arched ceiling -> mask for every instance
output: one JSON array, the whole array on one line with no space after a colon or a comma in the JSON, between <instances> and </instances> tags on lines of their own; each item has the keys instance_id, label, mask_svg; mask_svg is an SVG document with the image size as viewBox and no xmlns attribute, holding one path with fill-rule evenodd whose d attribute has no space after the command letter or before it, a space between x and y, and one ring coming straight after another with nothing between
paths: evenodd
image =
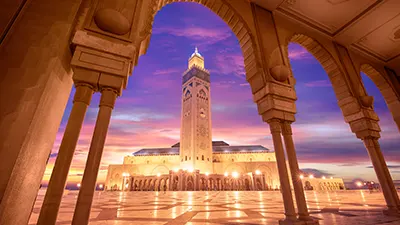
<instances>
[{"instance_id":1,"label":"arched ceiling","mask_svg":"<svg viewBox=\"0 0 400 225\"><path fill-rule=\"evenodd\" d=\"M374 58L384 63L389 67L396 68L400 67L400 0L249 0L263 8L275 13L289 18L295 22L303 23L310 28L329 36L334 40L342 45Z\"/></svg>"}]
</instances>

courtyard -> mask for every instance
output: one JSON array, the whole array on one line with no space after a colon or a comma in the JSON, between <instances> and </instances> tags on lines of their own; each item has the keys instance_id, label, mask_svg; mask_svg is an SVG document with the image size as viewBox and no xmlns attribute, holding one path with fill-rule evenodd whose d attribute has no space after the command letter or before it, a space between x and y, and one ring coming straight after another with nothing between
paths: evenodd
<instances>
[{"instance_id":1,"label":"courtyard","mask_svg":"<svg viewBox=\"0 0 400 225\"><path fill-rule=\"evenodd\" d=\"M218 192L214 191L206 192L154 192L106 192L96 191L91 211L89 224L96 225L116 225L135 224L156 225L160 224L177 225L249 224L278 224L278 220L284 217L284 212L281 194L279 191L244 191ZM386 206L382 193L378 192L370 193L366 190L355 190L353 191L319 192L315 191L306 191L307 203L312 216L318 219L321 225L379 225L394 225L400 224L400 217L391 217L382 215L382 210ZM73 214L78 191L65 191L56 224L71 224ZM35 203L29 224L36 224L46 190L40 190Z\"/></svg>"}]
</instances>

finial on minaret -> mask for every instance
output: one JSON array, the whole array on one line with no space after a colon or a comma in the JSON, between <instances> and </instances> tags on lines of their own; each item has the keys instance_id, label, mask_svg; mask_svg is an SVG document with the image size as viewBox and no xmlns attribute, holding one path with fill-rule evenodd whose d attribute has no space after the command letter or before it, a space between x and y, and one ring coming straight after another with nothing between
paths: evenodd
<instances>
[{"instance_id":1,"label":"finial on minaret","mask_svg":"<svg viewBox=\"0 0 400 225\"><path fill-rule=\"evenodd\" d=\"M194 52L189 59L189 63L188 68L190 68L194 65L195 65L201 68L204 68L204 59L202 55L198 52L198 49L196 45L195 50ZM198 57L195 57L196 56Z\"/></svg>"}]
</instances>

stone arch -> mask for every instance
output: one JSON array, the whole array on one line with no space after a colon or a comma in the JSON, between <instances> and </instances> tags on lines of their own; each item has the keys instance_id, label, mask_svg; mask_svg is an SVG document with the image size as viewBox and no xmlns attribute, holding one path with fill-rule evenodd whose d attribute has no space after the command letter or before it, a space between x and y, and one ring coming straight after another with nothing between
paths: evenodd
<instances>
[{"instance_id":1,"label":"stone arch","mask_svg":"<svg viewBox=\"0 0 400 225\"><path fill-rule=\"evenodd\" d=\"M348 97L353 97L354 94L350 87L342 70L339 65L335 59L332 55L324 46L314 39L303 34L295 34L289 38L285 44L284 49L284 54L286 58L288 64L290 65L288 58L288 46L290 42L299 44L314 56L319 62L327 74L329 78L333 88L336 97L338 101L339 101Z\"/></svg>"},{"instance_id":2,"label":"stone arch","mask_svg":"<svg viewBox=\"0 0 400 225\"><path fill-rule=\"evenodd\" d=\"M151 173L151 175L157 175L157 173L164 174L168 174L170 170L169 169L166 165L159 165L155 167L154 167Z\"/></svg>"},{"instance_id":3,"label":"stone arch","mask_svg":"<svg viewBox=\"0 0 400 225\"><path fill-rule=\"evenodd\" d=\"M191 2L200 4L216 14L229 26L237 38L242 51L247 80L254 80L258 82L249 82L253 93L265 86L265 79L261 65L261 60L256 39L247 22L243 19L242 15L231 6L229 2L218 0L185 0L185 2ZM144 54L147 49L149 37L151 34L153 23L156 13L168 4L171 4L176 2L180 2L183 0L161 0L159 1L153 0L152 4L149 8L150 12L143 29L140 33L141 40L140 41L140 49L144 49L140 55Z\"/></svg>"},{"instance_id":4,"label":"stone arch","mask_svg":"<svg viewBox=\"0 0 400 225\"><path fill-rule=\"evenodd\" d=\"M230 173L233 172L244 173L246 170L241 166L237 164L233 163L229 164L229 165L225 167L223 171L226 172Z\"/></svg>"},{"instance_id":5,"label":"stone arch","mask_svg":"<svg viewBox=\"0 0 400 225\"><path fill-rule=\"evenodd\" d=\"M362 72L366 74L373 82L378 88L384 99L397 125L399 132L400 130L400 96L397 95L390 83L385 76L372 66L368 64L362 64L360 67L360 72Z\"/></svg>"}]
</instances>

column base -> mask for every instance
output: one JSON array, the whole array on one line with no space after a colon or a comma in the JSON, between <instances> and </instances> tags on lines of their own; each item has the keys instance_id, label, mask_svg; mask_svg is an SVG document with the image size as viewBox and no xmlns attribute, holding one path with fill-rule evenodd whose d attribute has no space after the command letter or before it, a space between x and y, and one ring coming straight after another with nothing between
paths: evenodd
<instances>
[{"instance_id":1,"label":"column base","mask_svg":"<svg viewBox=\"0 0 400 225\"><path fill-rule=\"evenodd\" d=\"M296 219L297 220L283 219L281 220L279 220L279 225L306 225L305 221L301 221Z\"/></svg>"},{"instance_id":2,"label":"column base","mask_svg":"<svg viewBox=\"0 0 400 225\"><path fill-rule=\"evenodd\" d=\"M400 210L396 208L389 208L391 209L387 209L383 210L383 214L387 216L391 216L400 217Z\"/></svg>"}]
</instances>

